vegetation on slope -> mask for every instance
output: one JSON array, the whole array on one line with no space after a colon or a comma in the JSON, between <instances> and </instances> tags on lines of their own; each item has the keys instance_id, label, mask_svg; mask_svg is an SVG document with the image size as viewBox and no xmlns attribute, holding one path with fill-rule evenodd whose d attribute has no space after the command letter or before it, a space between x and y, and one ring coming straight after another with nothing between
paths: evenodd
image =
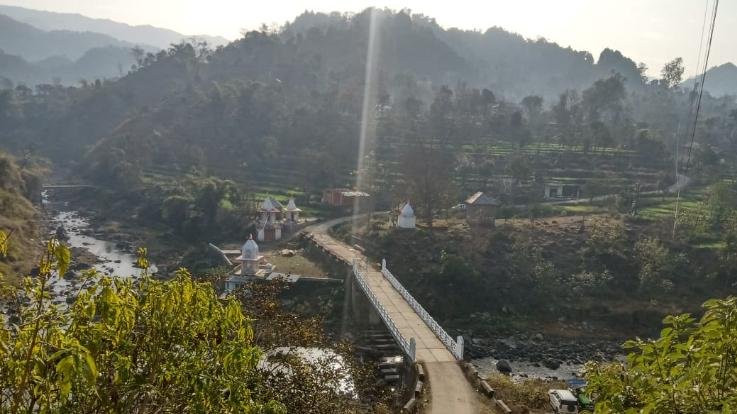
<instances>
[{"instance_id":1,"label":"vegetation on slope","mask_svg":"<svg viewBox=\"0 0 737 414\"><path fill-rule=\"evenodd\" d=\"M733 182L719 182L681 206L678 229L674 239L672 213L664 218L642 218L607 209L621 204L614 202L602 212L586 216L570 214L524 218L531 211L522 213L520 218L499 219L495 229L468 225L462 218L452 216L434 221L432 229L424 225L414 232L395 228L383 218L373 222L369 230L359 229L359 235L368 254L377 259L386 258L393 272L402 282L436 317L460 328L469 329L476 335L490 335L514 327L510 322L555 325L561 317L576 323L585 322L599 334L651 334L653 325L667 313L697 310L699 304L717 292L733 292L737 283L735 277L737 266L737 189ZM348 238L348 226L337 231ZM630 210L630 203L621 203L626 212Z\"/></svg>"},{"instance_id":2,"label":"vegetation on slope","mask_svg":"<svg viewBox=\"0 0 737 414\"><path fill-rule=\"evenodd\" d=\"M0 274L10 275L29 271L35 261L35 257L38 250L39 233L37 224L38 212L30 201L40 199L41 189L41 175L44 169L28 160L23 161L23 166L19 166L15 159L4 153L0 152L0 240L7 240L7 247L5 254L0 255Z\"/></svg>"}]
</instances>

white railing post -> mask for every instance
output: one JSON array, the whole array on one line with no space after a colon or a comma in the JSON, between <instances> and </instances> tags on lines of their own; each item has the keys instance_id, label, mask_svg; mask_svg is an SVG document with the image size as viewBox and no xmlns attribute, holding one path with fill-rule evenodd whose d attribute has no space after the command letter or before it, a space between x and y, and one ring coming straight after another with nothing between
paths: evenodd
<instances>
[{"instance_id":1,"label":"white railing post","mask_svg":"<svg viewBox=\"0 0 737 414\"><path fill-rule=\"evenodd\" d=\"M381 266L382 272L386 270L386 260L384 259L382 259Z\"/></svg>"},{"instance_id":2,"label":"white railing post","mask_svg":"<svg viewBox=\"0 0 737 414\"><path fill-rule=\"evenodd\" d=\"M464 347L464 339L462 335L458 335L460 336L457 336L456 345L456 355L455 355L458 360L462 360L463 359Z\"/></svg>"}]
</instances>

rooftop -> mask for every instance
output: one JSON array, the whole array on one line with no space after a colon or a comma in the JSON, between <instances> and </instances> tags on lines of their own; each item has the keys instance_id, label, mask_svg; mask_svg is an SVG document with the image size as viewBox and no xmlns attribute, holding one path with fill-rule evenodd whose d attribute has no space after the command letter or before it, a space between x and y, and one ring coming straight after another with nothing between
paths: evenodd
<instances>
[{"instance_id":1,"label":"rooftop","mask_svg":"<svg viewBox=\"0 0 737 414\"><path fill-rule=\"evenodd\" d=\"M466 199L465 203L471 205L490 205L494 206L499 205L499 201L496 199L481 192L477 192L472 195L467 199Z\"/></svg>"}]
</instances>

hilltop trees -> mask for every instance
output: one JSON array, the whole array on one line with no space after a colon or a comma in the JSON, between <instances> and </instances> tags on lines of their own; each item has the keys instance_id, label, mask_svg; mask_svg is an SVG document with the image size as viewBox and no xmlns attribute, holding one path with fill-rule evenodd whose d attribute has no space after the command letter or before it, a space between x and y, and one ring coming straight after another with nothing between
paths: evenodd
<instances>
[{"instance_id":1,"label":"hilltop trees","mask_svg":"<svg viewBox=\"0 0 737 414\"><path fill-rule=\"evenodd\" d=\"M419 214L430 227L435 213L448 207L454 198L454 186L452 175L456 161L450 152L444 151L442 147L428 143L418 141L408 146L401 159L402 167L408 194L414 202Z\"/></svg>"},{"instance_id":2,"label":"hilltop trees","mask_svg":"<svg viewBox=\"0 0 737 414\"><path fill-rule=\"evenodd\" d=\"M677 57L665 64L661 71L661 75L662 77L661 82L665 87L670 88L677 87L681 83L683 74L685 70L683 64L683 60L681 57Z\"/></svg>"}]
</instances>

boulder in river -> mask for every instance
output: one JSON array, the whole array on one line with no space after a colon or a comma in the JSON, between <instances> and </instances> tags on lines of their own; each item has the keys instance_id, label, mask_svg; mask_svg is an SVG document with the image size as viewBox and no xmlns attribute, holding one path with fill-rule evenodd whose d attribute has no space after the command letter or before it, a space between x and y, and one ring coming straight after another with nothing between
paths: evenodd
<instances>
[{"instance_id":1,"label":"boulder in river","mask_svg":"<svg viewBox=\"0 0 737 414\"><path fill-rule=\"evenodd\" d=\"M561 362L555 359L550 358L548 359L543 360L543 366L552 370L555 370L559 368L561 364Z\"/></svg>"},{"instance_id":2,"label":"boulder in river","mask_svg":"<svg viewBox=\"0 0 737 414\"><path fill-rule=\"evenodd\" d=\"M67 233L64 227L62 226L58 226L55 233L56 238L60 240L66 240L69 238Z\"/></svg>"},{"instance_id":3,"label":"boulder in river","mask_svg":"<svg viewBox=\"0 0 737 414\"><path fill-rule=\"evenodd\" d=\"M505 374L509 374L512 372L512 368L508 360L500 360L496 362L496 367L499 372Z\"/></svg>"}]
</instances>

